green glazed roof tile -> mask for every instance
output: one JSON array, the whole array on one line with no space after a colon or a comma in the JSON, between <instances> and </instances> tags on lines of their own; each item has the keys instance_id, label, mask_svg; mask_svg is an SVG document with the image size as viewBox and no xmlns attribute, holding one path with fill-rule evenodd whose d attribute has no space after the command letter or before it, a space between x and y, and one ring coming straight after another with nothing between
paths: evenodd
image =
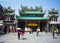
<instances>
[{"instance_id":1,"label":"green glazed roof tile","mask_svg":"<svg viewBox=\"0 0 60 43\"><path fill-rule=\"evenodd\" d=\"M26 20L48 20L50 18L48 17L28 17L16 16L17 19Z\"/></svg>"},{"instance_id":2,"label":"green glazed roof tile","mask_svg":"<svg viewBox=\"0 0 60 43\"><path fill-rule=\"evenodd\" d=\"M44 12L38 11L25 11L20 13L24 14L44 14Z\"/></svg>"}]
</instances>

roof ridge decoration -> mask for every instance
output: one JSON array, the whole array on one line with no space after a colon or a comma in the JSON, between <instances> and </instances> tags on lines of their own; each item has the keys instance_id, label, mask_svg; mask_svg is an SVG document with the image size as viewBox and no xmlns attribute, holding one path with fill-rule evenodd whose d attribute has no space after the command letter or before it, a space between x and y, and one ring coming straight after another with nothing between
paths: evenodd
<instances>
[{"instance_id":1,"label":"roof ridge decoration","mask_svg":"<svg viewBox=\"0 0 60 43\"><path fill-rule=\"evenodd\" d=\"M29 8L26 6L22 6L21 4L21 11L19 8L19 14L23 13L26 14L24 13L28 14L32 13L31 14L35 13L34 14L37 12L39 14L45 14L45 10L44 12L42 6L38 7L40 6L36 6L35 8L31 7Z\"/></svg>"},{"instance_id":2,"label":"roof ridge decoration","mask_svg":"<svg viewBox=\"0 0 60 43\"><path fill-rule=\"evenodd\" d=\"M48 10L49 15L50 14L54 14L52 13L57 14L58 14L58 10L57 10L54 8L50 9L52 10Z\"/></svg>"},{"instance_id":3,"label":"roof ridge decoration","mask_svg":"<svg viewBox=\"0 0 60 43\"><path fill-rule=\"evenodd\" d=\"M35 6L35 8L31 7L29 8L26 6L22 6L21 4L21 10L22 10L26 11L24 10L31 11L43 11L42 6L38 7L40 6Z\"/></svg>"}]
</instances>

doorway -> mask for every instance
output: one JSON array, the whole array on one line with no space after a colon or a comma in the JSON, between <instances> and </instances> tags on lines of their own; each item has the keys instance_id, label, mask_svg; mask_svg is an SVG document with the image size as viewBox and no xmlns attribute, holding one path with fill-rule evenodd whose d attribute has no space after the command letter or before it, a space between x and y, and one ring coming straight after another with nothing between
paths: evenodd
<instances>
[{"instance_id":1,"label":"doorway","mask_svg":"<svg viewBox=\"0 0 60 43\"><path fill-rule=\"evenodd\" d=\"M32 31L35 32L36 32L37 27L32 27Z\"/></svg>"},{"instance_id":2,"label":"doorway","mask_svg":"<svg viewBox=\"0 0 60 43\"><path fill-rule=\"evenodd\" d=\"M41 33L43 30L44 32L47 25L47 23L45 22L40 22L40 29Z\"/></svg>"},{"instance_id":3,"label":"doorway","mask_svg":"<svg viewBox=\"0 0 60 43\"><path fill-rule=\"evenodd\" d=\"M31 28L33 32L36 32L37 26L29 26L30 30Z\"/></svg>"}]
</instances>

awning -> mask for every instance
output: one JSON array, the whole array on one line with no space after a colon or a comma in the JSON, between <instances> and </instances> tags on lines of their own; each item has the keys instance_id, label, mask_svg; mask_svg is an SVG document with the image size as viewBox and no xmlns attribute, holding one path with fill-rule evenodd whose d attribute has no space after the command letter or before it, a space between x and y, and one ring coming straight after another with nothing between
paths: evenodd
<instances>
[{"instance_id":1,"label":"awning","mask_svg":"<svg viewBox=\"0 0 60 43\"><path fill-rule=\"evenodd\" d=\"M60 24L60 22L56 21L49 21L49 24Z\"/></svg>"},{"instance_id":2,"label":"awning","mask_svg":"<svg viewBox=\"0 0 60 43\"><path fill-rule=\"evenodd\" d=\"M0 26L3 26L3 24L0 24Z\"/></svg>"},{"instance_id":3,"label":"awning","mask_svg":"<svg viewBox=\"0 0 60 43\"><path fill-rule=\"evenodd\" d=\"M9 23L7 23L3 25L8 26L12 26L10 25L15 26L17 25L13 23L7 24Z\"/></svg>"}]
</instances>

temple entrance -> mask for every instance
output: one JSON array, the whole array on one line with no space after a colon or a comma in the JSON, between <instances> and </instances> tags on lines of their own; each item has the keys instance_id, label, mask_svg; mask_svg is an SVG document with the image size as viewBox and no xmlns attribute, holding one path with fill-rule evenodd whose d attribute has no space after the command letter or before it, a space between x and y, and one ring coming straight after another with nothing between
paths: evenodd
<instances>
[{"instance_id":1,"label":"temple entrance","mask_svg":"<svg viewBox=\"0 0 60 43\"><path fill-rule=\"evenodd\" d=\"M37 26L30 26L30 30L31 28L33 32L36 32Z\"/></svg>"},{"instance_id":2,"label":"temple entrance","mask_svg":"<svg viewBox=\"0 0 60 43\"><path fill-rule=\"evenodd\" d=\"M36 32L37 27L32 27L32 31L35 32Z\"/></svg>"},{"instance_id":3,"label":"temple entrance","mask_svg":"<svg viewBox=\"0 0 60 43\"><path fill-rule=\"evenodd\" d=\"M28 23L27 25L34 33L36 31L38 24L36 23Z\"/></svg>"},{"instance_id":4,"label":"temple entrance","mask_svg":"<svg viewBox=\"0 0 60 43\"><path fill-rule=\"evenodd\" d=\"M45 22L40 22L40 31L45 31L45 29L47 25L47 23Z\"/></svg>"},{"instance_id":5,"label":"temple entrance","mask_svg":"<svg viewBox=\"0 0 60 43\"><path fill-rule=\"evenodd\" d=\"M25 27L25 22L18 22L18 27L22 29L23 31Z\"/></svg>"},{"instance_id":6,"label":"temple entrance","mask_svg":"<svg viewBox=\"0 0 60 43\"><path fill-rule=\"evenodd\" d=\"M47 21L43 21L37 22L39 21L33 22L29 21L31 22L26 21L28 22L23 21L19 21L18 23L18 27L23 29L25 32L25 28L26 26L28 31L28 28L32 29L33 32L36 32L37 28L41 27L40 28L40 31L45 31L45 29L47 26Z\"/></svg>"}]
</instances>

